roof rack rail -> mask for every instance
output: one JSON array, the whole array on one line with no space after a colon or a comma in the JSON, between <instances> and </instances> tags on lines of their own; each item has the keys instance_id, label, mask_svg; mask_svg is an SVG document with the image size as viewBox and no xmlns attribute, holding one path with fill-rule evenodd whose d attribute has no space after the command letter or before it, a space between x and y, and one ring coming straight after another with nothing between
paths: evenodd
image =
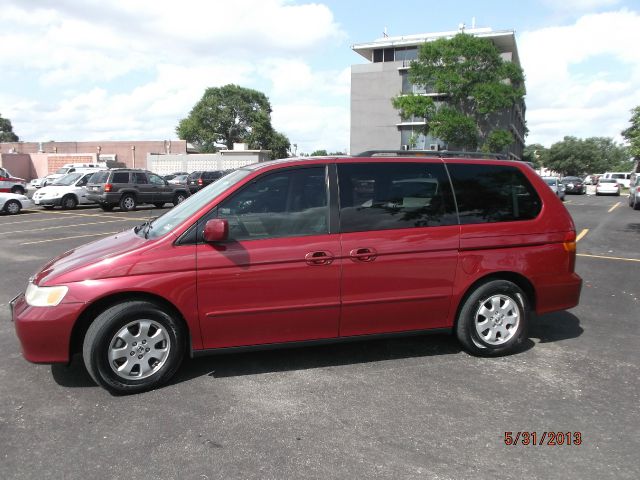
<instances>
[{"instance_id":1,"label":"roof rack rail","mask_svg":"<svg viewBox=\"0 0 640 480\"><path fill-rule=\"evenodd\" d=\"M368 150L355 155L355 157L388 156L406 157L410 156L421 157L435 157L439 158L448 157L471 158L483 158L505 160L505 154L477 152L454 151L442 150L438 151L434 150Z\"/></svg>"}]
</instances>

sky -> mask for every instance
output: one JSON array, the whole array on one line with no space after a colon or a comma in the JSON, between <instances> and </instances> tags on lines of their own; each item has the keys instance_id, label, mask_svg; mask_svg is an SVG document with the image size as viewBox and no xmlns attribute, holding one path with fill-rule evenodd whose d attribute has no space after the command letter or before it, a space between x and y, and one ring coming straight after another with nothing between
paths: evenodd
<instances>
[{"instance_id":1,"label":"sky","mask_svg":"<svg viewBox=\"0 0 640 480\"><path fill-rule=\"evenodd\" d=\"M0 115L12 121L14 131L23 141L144 140L177 139L175 129L207 89L232 83L264 92L272 103L272 125L288 137L298 153L310 153L315 150L348 151L349 141L350 66L367 61L351 50L351 45L379 39L385 30L391 36L456 30L461 23L500 30L515 30L519 54L526 77L528 144L540 143L548 147L568 135L579 137L604 136L623 142L619 132L628 126L631 108L640 105L640 0L507 0L464 1L398 0L391 2L356 0L299 1L279 0L0 0Z\"/></svg>"}]
</instances>

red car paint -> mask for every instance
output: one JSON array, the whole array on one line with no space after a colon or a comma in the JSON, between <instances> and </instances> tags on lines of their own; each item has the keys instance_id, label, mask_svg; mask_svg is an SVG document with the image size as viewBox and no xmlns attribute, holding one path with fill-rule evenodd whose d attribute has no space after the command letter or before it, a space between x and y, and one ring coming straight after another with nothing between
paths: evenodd
<instances>
[{"instance_id":1,"label":"red car paint","mask_svg":"<svg viewBox=\"0 0 640 480\"><path fill-rule=\"evenodd\" d=\"M79 322L92 321L82 315L96 305L109 299L140 295L157 299L179 314L187 328L192 352L224 348L453 327L461 301L473 285L488 276L521 278L530 288L532 306L538 314L572 307L578 304L582 280L575 272L575 227L564 205L533 170L521 163L492 160L409 158L408 162L451 164L474 163L517 166L535 188L543 204L539 215L533 220L345 233L240 241L224 244L197 243L183 246L177 242L206 212L259 176L285 167L401 161L382 157L360 158L344 157L278 161L257 165L243 180L215 197L172 231L155 239L147 239L130 230L72 250L46 264L32 279L37 286L66 285L70 290L58 307L32 307L20 295L13 303L13 317L26 360L37 362L67 362L75 347L71 341L75 329L81 329Z\"/></svg>"}]
</instances>

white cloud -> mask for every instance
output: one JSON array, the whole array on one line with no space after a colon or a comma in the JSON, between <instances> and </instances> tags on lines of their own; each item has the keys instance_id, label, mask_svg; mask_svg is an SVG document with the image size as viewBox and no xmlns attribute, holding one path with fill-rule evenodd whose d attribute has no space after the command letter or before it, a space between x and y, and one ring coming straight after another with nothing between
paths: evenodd
<instances>
[{"instance_id":1,"label":"white cloud","mask_svg":"<svg viewBox=\"0 0 640 480\"><path fill-rule=\"evenodd\" d=\"M175 126L189 111L207 87L234 83L263 91L271 100L274 111L274 125L295 142L303 144L302 137L315 144L314 139L348 135L348 125L341 119L325 126L333 134L325 134L314 121L299 124L300 115L292 119L285 113L296 114L311 102L326 107L314 110L317 114L337 109L343 117L348 118L341 105L348 102L348 88L343 71L318 71L303 59L345 38L328 7L317 3L298 4L285 0L183 1L159 0L116 1L88 0L14 0L5 2L0 12L0 45L11 45L0 50L0 112L13 121L14 129L23 140L146 139L175 138ZM340 135L332 130L337 123L345 130ZM321 148L340 148L334 142ZM24 87L17 83L16 78L24 78ZM349 144L340 137L339 146Z\"/></svg>"},{"instance_id":2,"label":"white cloud","mask_svg":"<svg viewBox=\"0 0 640 480\"><path fill-rule=\"evenodd\" d=\"M640 51L637 47L640 42L640 14L623 9L619 11L581 16L573 25L546 28L524 33L519 37L520 54L527 81L527 119L530 132L526 143L541 143L548 146L569 134L580 137L606 136L621 140L620 133L630 118L629 110L640 103ZM608 70L611 65L616 67L615 71Z\"/></svg>"}]
</instances>

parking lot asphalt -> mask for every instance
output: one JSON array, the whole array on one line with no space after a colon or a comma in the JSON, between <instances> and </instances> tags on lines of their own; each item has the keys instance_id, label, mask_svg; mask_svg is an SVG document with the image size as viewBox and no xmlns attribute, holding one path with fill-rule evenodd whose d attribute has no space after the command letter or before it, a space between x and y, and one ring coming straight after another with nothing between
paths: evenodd
<instances>
[{"instance_id":1,"label":"parking lot asphalt","mask_svg":"<svg viewBox=\"0 0 640 480\"><path fill-rule=\"evenodd\" d=\"M69 366L32 365L23 360L6 304L25 287L28 277L50 258L76 246L131 227L162 212L155 209L107 213L92 207L66 211L35 210L15 216L0 215L0 347L3 357L0 367L0 479L66 478L209 479L370 478L425 478L448 479L483 478L523 478L640 479L640 281L640 213L629 208L624 197L567 196L566 206L572 214L579 234L577 270L585 282L580 305L572 310L538 317L530 328L530 339L519 354L494 359L476 358L464 353L453 337L439 335L210 357L186 361L168 387L135 396L115 397L93 384L77 357ZM538 439L546 432L580 433L581 445L505 445L504 432L536 432Z\"/></svg>"}]
</instances>

